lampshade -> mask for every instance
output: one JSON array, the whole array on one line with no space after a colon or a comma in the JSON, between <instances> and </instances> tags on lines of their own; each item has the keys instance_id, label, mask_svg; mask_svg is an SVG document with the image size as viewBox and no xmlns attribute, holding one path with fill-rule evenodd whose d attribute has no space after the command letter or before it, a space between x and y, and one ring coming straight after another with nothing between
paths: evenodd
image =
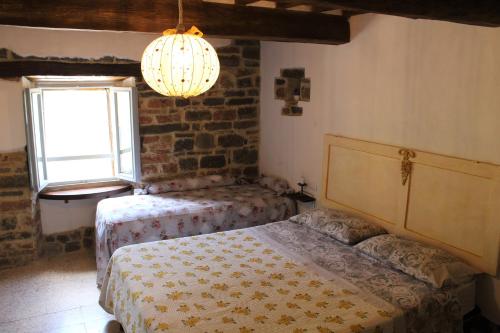
<instances>
[{"instance_id":1,"label":"lampshade","mask_svg":"<svg viewBox=\"0 0 500 333\"><path fill-rule=\"evenodd\" d=\"M212 46L202 38L202 33L193 26L190 30L184 33L179 33L174 29L165 31L163 36L156 39L147 46L143 54L141 62L141 69L144 79L149 86L157 92L166 96L177 96L188 97L198 95L206 91L213 86L218 77L220 69L219 61L216 52Z\"/></svg>"}]
</instances>

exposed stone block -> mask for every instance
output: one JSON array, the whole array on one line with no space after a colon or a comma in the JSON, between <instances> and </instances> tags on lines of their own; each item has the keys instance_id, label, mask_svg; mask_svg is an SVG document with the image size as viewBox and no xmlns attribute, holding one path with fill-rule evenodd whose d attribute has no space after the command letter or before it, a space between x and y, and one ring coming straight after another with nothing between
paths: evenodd
<instances>
[{"instance_id":1,"label":"exposed stone block","mask_svg":"<svg viewBox=\"0 0 500 333\"><path fill-rule=\"evenodd\" d=\"M0 211L5 212L9 211L22 210L26 210L31 209L31 204L32 204L30 200L14 200L10 201L4 201L0 202Z\"/></svg>"},{"instance_id":2,"label":"exposed stone block","mask_svg":"<svg viewBox=\"0 0 500 333\"><path fill-rule=\"evenodd\" d=\"M13 190L11 191L0 191L0 197L18 196L21 196L25 193L22 191Z\"/></svg>"},{"instance_id":3,"label":"exposed stone block","mask_svg":"<svg viewBox=\"0 0 500 333\"><path fill-rule=\"evenodd\" d=\"M227 90L224 92L224 96L229 97L241 97L245 96L245 91L243 90Z\"/></svg>"},{"instance_id":4,"label":"exposed stone block","mask_svg":"<svg viewBox=\"0 0 500 333\"><path fill-rule=\"evenodd\" d=\"M173 107L174 105L174 99L172 98L152 98L147 100L147 106L150 108L164 108Z\"/></svg>"},{"instance_id":5,"label":"exposed stone block","mask_svg":"<svg viewBox=\"0 0 500 333\"><path fill-rule=\"evenodd\" d=\"M219 75L218 82L221 88L226 89L230 89L235 87L235 80L234 75L233 75L229 73L224 73L224 72Z\"/></svg>"},{"instance_id":6,"label":"exposed stone block","mask_svg":"<svg viewBox=\"0 0 500 333\"><path fill-rule=\"evenodd\" d=\"M218 110L214 112L213 116L213 120L217 121L226 120L235 120L236 118L236 110L232 109L228 109L230 110Z\"/></svg>"},{"instance_id":7,"label":"exposed stone block","mask_svg":"<svg viewBox=\"0 0 500 333\"><path fill-rule=\"evenodd\" d=\"M83 242L83 246L85 249L89 249L94 247L95 242L93 238L84 238L82 244Z\"/></svg>"},{"instance_id":8,"label":"exposed stone block","mask_svg":"<svg viewBox=\"0 0 500 333\"><path fill-rule=\"evenodd\" d=\"M68 235L64 234L59 234L61 235L57 235L56 238L58 242L65 243L69 242L70 238Z\"/></svg>"},{"instance_id":9,"label":"exposed stone block","mask_svg":"<svg viewBox=\"0 0 500 333\"><path fill-rule=\"evenodd\" d=\"M253 86L252 79L248 77L239 79L238 80L237 84L238 88L242 88L251 87Z\"/></svg>"},{"instance_id":10,"label":"exposed stone block","mask_svg":"<svg viewBox=\"0 0 500 333\"><path fill-rule=\"evenodd\" d=\"M246 142L245 138L240 135L234 134L229 134L227 135L223 135L218 137L218 145L224 147L240 147L247 143Z\"/></svg>"},{"instance_id":11,"label":"exposed stone block","mask_svg":"<svg viewBox=\"0 0 500 333\"><path fill-rule=\"evenodd\" d=\"M247 120L243 121L238 121L234 123L234 128L237 129L245 129L255 127L258 125L258 122L253 120Z\"/></svg>"},{"instance_id":12,"label":"exposed stone block","mask_svg":"<svg viewBox=\"0 0 500 333\"><path fill-rule=\"evenodd\" d=\"M175 98L175 103L176 107L184 107L190 105L190 101L189 99L181 98L177 98L176 100Z\"/></svg>"},{"instance_id":13,"label":"exposed stone block","mask_svg":"<svg viewBox=\"0 0 500 333\"><path fill-rule=\"evenodd\" d=\"M198 111L186 111L185 116L186 121L195 121L210 120L212 119L212 115L210 111L205 111L207 110L202 111L196 110Z\"/></svg>"},{"instance_id":14,"label":"exposed stone block","mask_svg":"<svg viewBox=\"0 0 500 333\"><path fill-rule=\"evenodd\" d=\"M259 96L260 92L258 89L248 89L247 92L247 96Z\"/></svg>"},{"instance_id":15,"label":"exposed stone block","mask_svg":"<svg viewBox=\"0 0 500 333\"><path fill-rule=\"evenodd\" d=\"M219 60L221 67L238 67L240 64L241 58L237 55L219 55Z\"/></svg>"},{"instance_id":16,"label":"exposed stone block","mask_svg":"<svg viewBox=\"0 0 500 333\"><path fill-rule=\"evenodd\" d=\"M223 105L225 101L225 99L223 98L209 97L211 98L206 98L203 100L203 104L207 106L212 106Z\"/></svg>"},{"instance_id":17,"label":"exposed stone block","mask_svg":"<svg viewBox=\"0 0 500 333\"><path fill-rule=\"evenodd\" d=\"M182 119L181 118L179 114L170 114L168 115L158 115L155 117L157 122L158 123L160 124L165 123L178 122Z\"/></svg>"},{"instance_id":18,"label":"exposed stone block","mask_svg":"<svg viewBox=\"0 0 500 333\"><path fill-rule=\"evenodd\" d=\"M243 50L242 54L244 58L249 59L256 60L260 59L260 48L258 47L244 47Z\"/></svg>"},{"instance_id":19,"label":"exposed stone block","mask_svg":"<svg viewBox=\"0 0 500 333\"><path fill-rule=\"evenodd\" d=\"M223 130L232 128L232 123L230 122L211 122L205 124L205 129L209 131Z\"/></svg>"},{"instance_id":20,"label":"exposed stone block","mask_svg":"<svg viewBox=\"0 0 500 333\"><path fill-rule=\"evenodd\" d=\"M0 231L14 230L17 226L17 218L14 216L10 216L12 217L4 217L0 218Z\"/></svg>"},{"instance_id":21,"label":"exposed stone block","mask_svg":"<svg viewBox=\"0 0 500 333\"><path fill-rule=\"evenodd\" d=\"M240 49L239 47L228 45L230 46L226 46L217 48L217 54L238 54L240 53ZM1 52L0 54L1 56Z\"/></svg>"},{"instance_id":22,"label":"exposed stone block","mask_svg":"<svg viewBox=\"0 0 500 333\"><path fill-rule=\"evenodd\" d=\"M260 62L258 61L249 60L245 60L244 65L247 67L258 67L260 66Z\"/></svg>"},{"instance_id":23,"label":"exposed stone block","mask_svg":"<svg viewBox=\"0 0 500 333\"><path fill-rule=\"evenodd\" d=\"M62 244L58 243L45 243L43 247L44 256L45 255L50 257L55 256L64 253L64 247Z\"/></svg>"},{"instance_id":24,"label":"exposed stone block","mask_svg":"<svg viewBox=\"0 0 500 333\"><path fill-rule=\"evenodd\" d=\"M195 142L196 147L202 149L209 149L214 147L214 137L212 134L208 133L200 133L196 135Z\"/></svg>"},{"instance_id":25,"label":"exposed stone block","mask_svg":"<svg viewBox=\"0 0 500 333\"><path fill-rule=\"evenodd\" d=\"M250 167L246 167L243 171L243 174L247 177L253 178L258 177L259 174L258 167L254 166Z\"/></svg>"},{"instance_id":26,"label":"exposed stone block","mask_svg":"<svg viewBox=\"0 0 500 333\"><path fill-rule=\"evenodd\" d=\"M189 130L189 125L184 123L171 123L167 124L159 125L141 126L140 131L141 135L154 134L158 134L169 133L177 131L185 131Z\"/></svg>"},{"instance_id":27,"label":"exposed stone block","mask_svg":"<svg viewBox=\"0 0 500 333\"><path fill-rule=\"evenodd\" d=\"M257 108L254 106L250 107L246 107L240 108L238 110L238 117L241 119L249 119L256 118L257 116Z\"/></svg>"},{"instance_id":28,"label":"exposed stone block","mask_svg":"<svg viewBox=\"0 0 500 333\"><path fill-rule=\"evenodd\" d=\"M226 164L225 156L223 155L211 155L207 156L203 156L200 161L200 167L203 168L220 168L225 166Z\"/></svg>"},{"instance_id":29,"label":"exposed stone block","mask_svg":"<svg viewBox=\"0 0 500 333\"><path fill-rule=\"evenodd\" d=\"M233 161L239 164L253 164L257 163L258 159L258 153L256 149L249 149L245 148L243 149L239 149L234 151L233 154Z\"/></svg>"},{"instance_id":30,"label":"exposed stone block","mask_svg":"<svg viewBox=\"0 0 500 333\"><path fill-rule=\"evenodd\" d=\"M77 241L73 241L65 244L64 248L65 252L72 252L77 251L81 249L81 242Z\"/></svg>"},{"instance_id":31,"label":"exposed stone block","mask_svg":"<svg viewBox=\"0 0 500 333\"><path fill-rule=\"evenodd\" d=\"M94 228L90 227L88 227L84 229L84 234L83 232L84 237L93 237L95 236L95 232Z\"/></svg>"},{"instance_id":32,"label":"exposed stone block","mask_svg":"<svg viewBox=\"0 0 500 333\"><path fill-rule=\"evenodd\" d=\"M240 105L253 104L255 100L253 99L255 98L231 98L233 99L229 99L226 103L228 105Z\"/></svg>"},{"instance_id":33,"label":"exposed stone block","mask_svg":"<svg viewBox=\"0 0 500 333\"><path fill-rule=\"evenodd\" d=\"M180 139L175 142L174 151L177 152L188 150L192 150L194 145L194 143L193 139L189 138L183 138L185 139Z\"/></svg>"},{"instance_id":34,"label":"exposed stone block","mask_svg":"<svg viewBox=\"0 0 500 333\"><path fill-rule=\"evenodd\" d=\"M29 181L27 175L14 175L12 176L1 176L0 179L0 188L23 187L29 185Z\"/></svg>"},{"instance_id":35,"label":"exposed stone block","mask_svg":"<svg viewBox=\"0 0 500 333\"><path fill-rule=\"evenodd\" d=\"M198 169L198 160L195 158L189 157L191 158L184 158L179 160L179 164L181 171L190 171Z\"/></svg>"},{"instance_id":36,"label":"exposed stone block","mask_svg":"<svg viewBox=\"0 0 500 333\"><path fill-rule=\"evenodd\" d=\"M4 48L0 48L0 59L7 59L8 55L8 50ZM237 49L239 48L234 47Z\"/></svg>"},{"instance_id":37,"label":"exposed stone block","mask_svg":"<svg viewBox=\"0 0 500 333\"><path fill-rule=\"evenodd\" d=\"M161 165L161 169L163 173L168 175L175 174L178 172L178 167L177 163L173 162L171 163L163 164Z\"/></svg>"},{"instance_id":38,"label":"exposed stone block","mask_svg":"<svg viewBox=\"0 0 500 333\"><path fill-rule=\"evenodd\" d=\"M185 132L181 132L179 133L175 133L175 137L178 138L193 138L195 134L193 133Z\"/></svg>"}]
</instances>

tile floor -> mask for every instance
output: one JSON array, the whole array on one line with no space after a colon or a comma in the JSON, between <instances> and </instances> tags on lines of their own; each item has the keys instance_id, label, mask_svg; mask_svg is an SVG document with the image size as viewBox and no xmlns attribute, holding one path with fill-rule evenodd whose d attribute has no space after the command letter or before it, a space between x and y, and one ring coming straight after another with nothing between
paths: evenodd
<instances>
[{"instance_id":1,"label":"tile floor","mask_svg":"<svg viewBox=\"0 0 500 333\"><path fill-rule=\"evenodd\" d=\"M98 304L99 291L95 285L96 270L94 257L90 254L80 252L53 258L43 258L27 266L6 270L0 270L0 332L5 333L117 333L121 332L119 323L115 321L113 316L105 312Z\"/></svg>"}]
</instances>

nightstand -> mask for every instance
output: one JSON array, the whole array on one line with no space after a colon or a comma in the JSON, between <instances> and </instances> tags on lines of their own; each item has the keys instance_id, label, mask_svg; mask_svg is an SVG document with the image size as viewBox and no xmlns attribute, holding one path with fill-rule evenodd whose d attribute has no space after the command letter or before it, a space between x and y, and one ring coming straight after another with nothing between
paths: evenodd
<instances>
[{"instance_id":1,"label":"nightstand","mask_svg":"<svg viewBox=\"0 0 500 333\"><path fill-rule=\"evenodd\" d=\"M297 214L303 213L303 212L313 208L315 208L316 204L315 205L316 200L315 198L302 192L296 192L294 193L290 193L286 195L293 200L294 200L296 207Z\"/></svg>"}]
</instances>

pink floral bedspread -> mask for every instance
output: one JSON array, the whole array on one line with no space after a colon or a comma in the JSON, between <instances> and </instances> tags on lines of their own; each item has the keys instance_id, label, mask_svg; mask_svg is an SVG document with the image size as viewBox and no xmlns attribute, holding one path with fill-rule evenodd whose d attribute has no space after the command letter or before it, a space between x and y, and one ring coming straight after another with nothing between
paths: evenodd
<instances>
[{"instance_id":1,"label":"pink floral bedspread","mask_svg":"<svg viewBox=\"0 0 500 333\"><path fill-rule=\"evenodd\" d=\"M286 219L295 213L294 203L288 198L279 196L273 191L257 185L234 185L181 192L172 192L155 195L135 195L105 199L98 203L96 217L96 242L97 284L101 285L109 260L114 251L123 246L134 244L243 228L254 226Z\"/></svg>"}]
</instances>

